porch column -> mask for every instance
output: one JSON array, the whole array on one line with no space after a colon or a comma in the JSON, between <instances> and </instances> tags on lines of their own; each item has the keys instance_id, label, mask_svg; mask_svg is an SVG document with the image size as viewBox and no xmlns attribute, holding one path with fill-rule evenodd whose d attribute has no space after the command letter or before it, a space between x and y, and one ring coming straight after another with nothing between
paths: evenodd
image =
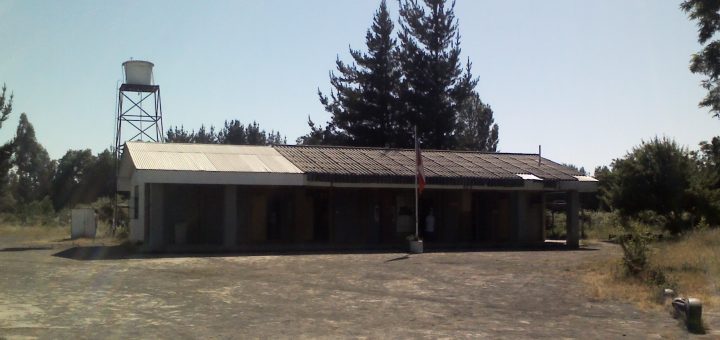
<instances>
[{"instance_id":1,"label":"porch column","mask_svg":"<svg viewBox=\"0 0 720 340\"><path fill-rule=\"evenodd\" d=\"M547 206L547 202L546 193L541 193L541 225L542 241L545 241L547 237L547 232L546 234L547 227L546 212Z\"/></svg>"},{"instance_id":2,"label":"porch column","mask_svg":"<svg viewBox=\"0 0 720 340\"><path fill-rule=\"evenodd\" d=\"M571 191L567 192L566 205L566 219L567 229L566 233L567 237L566 242L567 246L571 248L579 248L579 195L578 191Z\"/></svg>"},{"instance_id":3,"label":"porch column","mask_svg":"<svg viewBox=\"0 0 720 340\"><path fill-rule=\"evenodd\" d=\"M165 245L164 220L164 188L162 184L150 184L148 192L144 193L147 200L149 200L149 244L151 249L156 250L160 249Z\"/></svg>"},{"instance_id":4,"label":"porch column","mask_svg":"<svg viewBox=\"0 0 720 340\"><path fill-rule=\"evenodd\" d=\"M520 191L513 193L513 206L514 222L513 228L515 231L514 241L521 244L526 243L528 238L527 213L527 193Z\"/></svg>"},{"instance_id":5,"label":"porch column","mask_svg":"<svg viewBox=\"0 0 720 340\"><path fill-rule=\"evenodd\" d=\"M232 247L236 245L237 219L237 187L234 185L226 185L224 192L224 233L223 242L225 247Z\"/></svg>"}]
</instances>

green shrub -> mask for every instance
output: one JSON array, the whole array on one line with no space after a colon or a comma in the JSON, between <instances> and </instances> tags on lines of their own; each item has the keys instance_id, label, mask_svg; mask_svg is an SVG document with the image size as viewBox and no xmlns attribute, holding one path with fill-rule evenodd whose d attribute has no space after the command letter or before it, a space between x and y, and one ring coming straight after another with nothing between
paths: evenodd
<instances>
[{"instance_id":1,"label":"green shrub","mask_svg":"<svg viewBox=\"0 0 720 340\"><path fill-rule=\"evenodd\" d=\"M566 217L565 213L559 212L552 213L548 211L546 219L546 238L551 239L566 239Z\"/></svg>"},{"instance_id":2,"label":"green shrub","mask_svg":"<svg viewBox=\"0 0 720 340\"><path fill-rule=\"evenodd\" d=\"M45 226L57 224L55 212L53 208L51 200L47 197L39 201L34 201L18 206L16 210L16 214L19 224L24 225L41 225Z\"/></svg>"},{"instance_id":3,"label":"green shrub","mask_svg":"<svg viewBox=\"0 0 720 340\"><path fill-rule=\"evenodd\" d=\"M619 243L623 251L622 264L626 274L630 276L638 276L647 270L650 249L649 244L652 239L648 236L647 228L635 222L631 222L626 228L626 233L618 237Z\"/></svg>"},{"instance_id":4,"label":"green shrub","mask_svg":"<svg viewBox=\"0 0 720 340\"><path fill-rule=\"evenodd\" d=\"M585 219L582 224L583 237L589 239L604 240L609 239L611 235L620 235L624 233L621 227L621 223L620 218L617 213L613 212L595 211L584 211L582 215L584 215Z\"/></svg>"}]
</instances>

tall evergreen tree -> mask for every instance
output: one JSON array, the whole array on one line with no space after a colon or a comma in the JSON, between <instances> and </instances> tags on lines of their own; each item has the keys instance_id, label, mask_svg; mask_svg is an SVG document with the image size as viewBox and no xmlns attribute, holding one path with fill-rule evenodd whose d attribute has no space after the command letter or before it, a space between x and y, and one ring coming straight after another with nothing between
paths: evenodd
<instances>
[{"instance_id":1,"label":"tall evergreen tree","mask_svg":"<svg viewBox=\"0 0 720 340\"><path fill-rule=\"evenodd\" d=\"M395 53L396 43L392 36L394 26L386 7L386 2L382 0L374 16L372 25L366 34L367 53L350 48L349 52L353 60L353 64L346 64L338 58L336 62L337 74L331 71L330 80L333 89L329 98L318 91L319 98L326 111L332 114L330 132L339 135L335 140L342 140L351 145L362 146L398 146L396 142L399 122L398 89L400 78L400 71Z\"/></svg>"},{"instance_id":2,"label":"tall evergreen tree","mask_svg":"<svg viewBox=\"0 0 720 340\"><path fill-rule=\"evenodd\" d=\"M14 142L14 150L12 163L15 168L15 175L17 179L17 183L15 189L15 197L20 204L25 204L34 201L40 200L50 193L51 181L55 166L44 147L37 141L34 128L27 118L26 114L22 113L20 118Z\"/></svg>"},{"instance_id":3,"label":"tall evergreen tree","mask_svg":"<svg viewBox=\"0 0 720 340\"><path fill-rule=\"evenodd\" d=\"M211 125L209 129L206 129L204 125L201 126L197 133L193 133L193 143L208 144L213 144L218 143L218 139L215 130L214 126Z\"/></svg>"},{"instance_id":4,"label":"tall evergreen tree","mask_svg":"<svg viewBox=\"0 0 720 340\"><path fill-rule=\"evenodd\" d=\"M460 37L457 21L454 14L454 1L447 7L444 0L424 0L422 5L416 0L402 0L400 4L400 28L398 53L403 76L400 98L404 106L404 146L408 147L412 146L412 127L417 126L420 142L425 148L448 149L456 147L456 135L458 128L457 114L462 104L472 96L477 80L472 77L469 59L464 69L460 59Z\"/></svg>"},{"instance_id":5,"label":"tall evergreen tree","mask_svg":"<svg viewBox=\"0 0 720 340\"><path fill-rule=\"evenodd\" d=\"M334 128L334 126L330 123L323 127L322 125L318 126L308 116L308 126L311 128L309 133L296 139L296 143L300 145L347 145L347 135L338 133Z\"/></svg>"},{"instance_id":6,"label":"tall evergreen tree","mask_svg":"<svg viewBox=\"0 0 720 340\"><path fill-rule=\"evenodd\" d=\"M8 96L6 91L7 91L6 85L4 83L0 92L0 128L2 127L2 123L7 119L12 111L12 104L14 95L12 93Z\"/></svg>"},{"instance_id":7,"label":"tall evergreen tree","mask_svg":"<svg viewBox=\"0 0 720 340\"><path fill-rule=\"evenodd\" d=\"M271 131L267 136L267 144L270 145L278 145L287 144L287 139L280 134L280 133L273 130L271 130Z\"/></svg>"},{"instance_id":8,"label":"tall evergreen tree","mask_svg":"<svg viewBox=\"0 0 720 340\"><path fill-rule=\"evenodd\" d=\"M171 143L192 143L193 139L194 132L190 132L186 131L182 125L179 128L176 126L168 129L166 136L165 141Z\"/></svg>"},{"instance_id":9,"label":"tall evergreen tree","mask_svg":"<svg viewBox=\"0 0 720 340\"><path fill-rule=\"evenodd\" d=\"M265 130L261 130L259 124L256 122L254 120L252 124L248 124L246 128L247 144L252 145L267 145L267 135Z\"/></svg>"},{"instance_id":10,"label":"tall evergreen tree","mask_svg":"<svg viewBox=\"0 0 720 340\"><path fill-rule=\"evenodd\" d=\"M225 121L222 129L216 133L213 125L207 130L203 124L197 132L193 131L189 132L182 127L176 127L168 129L166 136L166 142L189 143L212 144L258 145L268 145L285 143L286 141L279 132L272 130L268 133L255 121L245 126L238 120Z\"/></svg>"},{"instance_id":11,"label":"tall evergreen tree","mask_svg":"<svg viewBox=\"0 0 720 340\"><path fill-rule=\"evenodd\" d=\"M499 126L494 123L493 112L490 105L483 103L477 93L473 93L471 97L463 103L458 113L459 125L457 140L457 149L491 152L495 152L497 148L499 132Z\"/></svg>"},{"instance_id":12,"label":"tall evergreen tree","mask_svg":"<svg viewBox=\"0 0 720 340\"><path fill-rule=\"evenodd\" d=\"M225 144L231 144L240 145L247 144L247 137L244 125L238 120L232 120L230 121L225 121L224 127L218 134L218 139L220 143Z\"/></svg>"}]
</instances>

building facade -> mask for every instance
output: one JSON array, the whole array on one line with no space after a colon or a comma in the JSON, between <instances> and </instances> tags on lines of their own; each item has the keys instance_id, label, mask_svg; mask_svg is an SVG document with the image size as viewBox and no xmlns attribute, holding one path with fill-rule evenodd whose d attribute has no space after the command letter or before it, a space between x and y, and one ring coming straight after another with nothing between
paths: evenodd
<instances>
[{"instance_id":1,"label":"building facade","mask_svg":"<svg viewBox=\"0 0 720 340\"><path fill-rule=\"evenodd\" d=\"M404 247L407 236L415 233L414 175L415 171L415 150L308 146L248 146L128 142L125 147L121 161L117 190L129 193L130 239L144 243L148 250L159 251L206 250L210 249L235 250L385 248ZM545 211L547 194L561 192L566 194L568 246L577 247L579 239L578 217L580 192L596 191L596 181L569 168L532 154L488 153L426 150L422 154L427 185L419 198L419 229L427 247L467 247L502 244L535 245L545 242Z\"/></svg>"}]
</instances>

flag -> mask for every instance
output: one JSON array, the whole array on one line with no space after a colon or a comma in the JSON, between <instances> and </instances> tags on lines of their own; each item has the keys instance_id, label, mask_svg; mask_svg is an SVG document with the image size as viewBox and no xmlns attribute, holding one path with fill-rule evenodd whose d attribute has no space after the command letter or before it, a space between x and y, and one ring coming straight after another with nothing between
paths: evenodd
<instances>
[{"instance_id":1,"label":"flag","mask_svg":"<svg viewBox=\"0 0 720 340\"><path fill-rule=\"evenodd\" d=\"M417 136L417 129L415 129L415 142L416 164L417 190L420 194L423 191L426 183L424 174L422 161L422 157Z\"/></svg>"}]
</instances>

